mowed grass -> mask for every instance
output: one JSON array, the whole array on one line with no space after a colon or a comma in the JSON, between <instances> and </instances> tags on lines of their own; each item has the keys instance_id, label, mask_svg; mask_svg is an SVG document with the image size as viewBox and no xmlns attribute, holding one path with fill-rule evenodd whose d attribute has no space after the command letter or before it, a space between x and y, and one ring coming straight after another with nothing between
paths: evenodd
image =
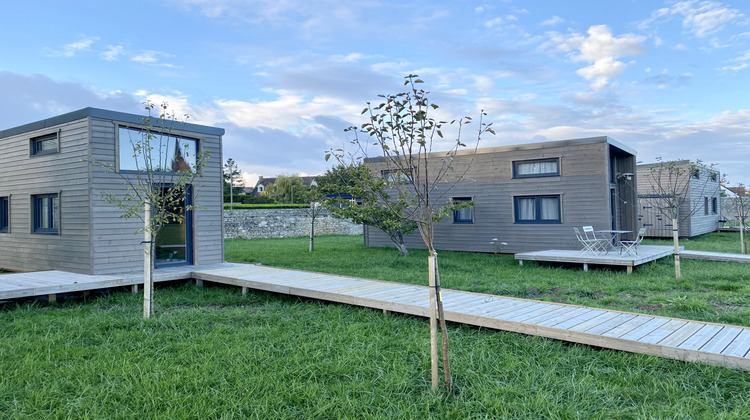
<instances>
[{"instance_id":1,"label":"mowed grass","mask_svg":"<svg viewBox=\"0 0 750 420\"><path fill-rule=\"evenodd\" d=\"M0 308L0 419L98 418L345 419L591 418L614 419L687 418L750 419L750 372L590 347L531 336L450 324L452 366L458 393L430 390L428 325L425 319L256 291L243 296L237 288L214 286L200 288L190 285L156 289L156 317L146 321L141 319L142 295L119 292L86 301L65 298L56 303L8 303ZM629 276L618 270L569 268L529 263L521 267L509 256L440 252L441 277L446 287L692 318L736 320L736 324L747 325L747 265L683 260L684 279L674 281L671 261L666 260L639 267ZM226 241L227 259L420 284L426 284L426 253L414 249L410 257L401 259L393 249L365 248L360 237L318 237L314 254L307 253L307 238L272 240Z\"/></svg>"},{"instance_id":2,"label":"mowed grass","mask_svg":"<svg viewBox=\"0 0 750 420\"><path fill-rule=\"evenodd\" d=\"M55 304L7 304L0 314L0 417L10 419L181 419L185 418L248 419L336 419L601 418L605 419L686 418L744 419L750 417L750 374L743 371L569 344L560 341L450 324L453 375L459 392L432 391L429 382L429 331L425 319L389 314L380 311L257 292L244 296L234 287L199 287L189 284L176 288L156 289L156 318L141 320L141 295L121 292L83 303L71 299Z\"/></svg>"},{"instance_id":3,"label":"mowed grass","mask_svg":"<svg viewBox=\"0 0 750 420\"><path fill-rule=\"evenodd\" d=\"M744 264L681 259L683 278L675 279L673 258L667 258L636 267L630 276L621 268L594 267L588 272L582 272L580 265L567 265L525 262L523 267L510 255L499 255L443 251L437 254L442 287L490 294L550 301L713 322L750 326L750 265ZM392 248L372 248L364 246L361 237L326 236L316 238L316 251L309 254L307 238L232 240L226 240L226 258L230 261L256 262L268 265L413 284L427 285L427 255L425 250L410 250L410 256L403 258ZM685 243L686 248L693 244L710 243L713 235L723 238L728 234L711 234Z\"/></svg>"}]
</instances>

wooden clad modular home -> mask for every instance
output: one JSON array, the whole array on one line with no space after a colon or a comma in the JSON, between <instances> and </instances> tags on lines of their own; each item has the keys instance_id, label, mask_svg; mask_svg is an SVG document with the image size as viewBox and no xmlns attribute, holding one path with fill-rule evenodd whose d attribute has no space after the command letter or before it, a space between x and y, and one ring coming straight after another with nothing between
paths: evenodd
<instances>
[{"instance_id":1,"label":"wooden clad modular home","mask_svg":"<svg viewBox=\"0 0 750 420\"><path fill-rule=\"evenodd\" d=\"M54 269L86 274L113 274L143 271L143 234L134 234L143 223L137 217L126 221L120 217L121 211L103 199L103 193L125 192L124 177L134 177L138 173L132 162L133 146L126 138L140 134L144 126L143 116L92 108L86 108L48 119L0 131L0 245L0 268L22 271L49 270ZM198 210L187 212L185 222L163 227L156 241L156 266L217 263L223 261L221 143L224 129L185 123L171 123L168 131L157 136L165 150L178 145L210 154L202 173L196 177L186 200L198 206ZM108 171L104 166L92 162L113 165L114 171ZM154 130L167 129L153 120Z\"/></svg>"},{"instance_id":2,"label":"wooden clad modular home","mask_svg":"<svg viewBox=\"0 0 750 420\"><path fill-rule=\"evenodd\" d=\"M615 229L637 232L635 175L636 159L634 150L608 137L596 137L568 140L487 148L481 148L476 151L460 151L453 163L454 173L461 173L471 161L466 177L453 187L444 199L456 201L473 201L475 206L458 210L438 223L435 229L436 249L464 251L513 253L553 249L579 249L580 245L572 228L590 225L599 230ZM390 246L389 238L377 229L366 225L364 240L369 246ZM406 247L424 247L419 235L413 234L406 238ZM374 170L382 170L382 160L376 158L369 161ZM435 152L429 159L438 160L443 156Z\"/></svg>"},{"instance_id":3,"label":"wooden clad modular home","mask_svg":"<svg viewBox=\"0 0 750 420\"><path fill-rule=\"evenodd\" d=\"M679 236L684 237L693 237L718 230L721 214L721 176L718 170L702 165L697 165L687 160L676 162L677 168L685 175L678 177L673 177L673 182L678 183L677 188L687 192L684 203L679 210ZM659 175L658 166L666 163L637 164L638 190L639 199L638 214L638 223L647 228L646 236L672 238L672 220L661 213L656 207L660 205L659 195L660 191L654 178ZM670 183L666 169L662 174L665 183Z\"/></svg>"}]
</instances>

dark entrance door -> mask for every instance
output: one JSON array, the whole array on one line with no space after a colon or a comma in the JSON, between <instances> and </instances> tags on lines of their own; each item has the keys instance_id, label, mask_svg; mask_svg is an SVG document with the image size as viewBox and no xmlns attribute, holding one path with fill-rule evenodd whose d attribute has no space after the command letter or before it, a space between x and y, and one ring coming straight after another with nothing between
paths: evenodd
<instances>
[{"instance_id":1,"label":"dark entrance door","mask_svg":"<svg viewBox=\"0 0 750 420\"><path fill-rule=\"evenodd\" d=\"M171 212L180 216L169 220L167 224L163 225L157 234L155 241L155 253L154 260L156 268L175 265L193 265L193 250L192 211L185 208L192 205L191 189L189 185L185 197L174 204ZM159 186L158 188L165 190L171 186Z\"/></svg>"}]
</instances>

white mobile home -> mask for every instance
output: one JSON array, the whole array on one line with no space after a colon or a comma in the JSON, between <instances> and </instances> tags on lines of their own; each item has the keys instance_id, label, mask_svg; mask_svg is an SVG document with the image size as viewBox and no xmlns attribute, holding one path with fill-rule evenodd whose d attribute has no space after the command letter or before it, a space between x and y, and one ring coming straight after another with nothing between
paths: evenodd
<instances>
[{"instance_id":1,"label":"white mobile home","mask_svg":"<svg viewBox=\"0 0 750 420\"><path fill-rule=\"evenodd\" d=\"M126 138L140 133L144 126L143 116L92 108L86 108L55 117L0 131L0 145L3 151L0 155L0 268L22 271L30 271L55 269L86 274L114 274L141 271L143 258L142 234L135 234L142 222L137 219L120 219L121 212L103 199L103 194L125 192L124 177L138 175L128 158L133 155L132 145ZM203 264L223 262L221 143L224 129L180 122L168 127L153 119L154 130L170 128L163 141L190 146L193 151L209 152L210 156L200 175L196 177L187 200L198 206L198 210L187 213L184 221L168 228L156 240L156 267L177 264ZM112 172L92 161L112 166Z\"/></svg>"}]
</instances>

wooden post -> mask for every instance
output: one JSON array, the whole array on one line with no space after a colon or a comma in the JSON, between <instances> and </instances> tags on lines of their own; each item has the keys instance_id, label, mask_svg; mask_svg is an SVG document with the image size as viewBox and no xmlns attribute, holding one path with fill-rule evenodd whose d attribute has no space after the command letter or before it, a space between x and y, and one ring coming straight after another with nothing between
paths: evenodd
<instances>
[{"instance_id":1,"label":"wooden post","mask_svg":"<svg viewBox=\"0 0 750 420\"><path fill-rule=\"evenodd\" d=\"M204 285L203 280L197 279L195 279L196 288L197 287L202 288Z\"/></svg>"},{"instance_id":2,"label":"wooden post","mask_svg":"<svg viewBox=\"0 0 750 420\"><path fill-rule=\"evenodd\" d=\"M436 256L430 255L428 258L429 282L430 321L430 341L431 353L431 379L432 387L435 391L439 386L438 346L437 315L436 275L435 277L436 261Z\"/></svg>"},{"instance_id":3,"label":"wooden post","mask_svg":"<svg viewBox=\"0 0 750 420\"><path fill-rule=\"evenodd\" d=\"M57 298L56 299L56 294L49 294L48 297L48 302L51 303L56 302Z\"/></svg>"},{"instance_id":4,"label":"wooden post","mask_svg":"<svg viewBox=\"0 0 750 420\"><path fill-rule=\"evenodd\" d=\"M242 295L245 296L248 294L248 287L244 287L243 285L242 290Z\"/></svg>"},{"instance_id":5,"label":"wooden post","mask_svg":"<svg viewBox=\"0 0 750 420\"><path fill-rule=\"evenodd\" d=\"M681 278L680 255L679 248L678 225L678 219L673 217L672 221L672 225L674 248L675 274L677 279Z\"/></svg>"},{"instance_id":6,"label":"wooden post","mask_svg":"<svg viewBox=\"0 0 750 420\"><path fill-rule=\"evenodd\" d=\"M146 200L144 211L144 295L143 316L145 320L151 317L153 313L153 294L152 251L153 247L151 229L150 230L151 210L151 203Z\"/></svg>"}]
</instances>

